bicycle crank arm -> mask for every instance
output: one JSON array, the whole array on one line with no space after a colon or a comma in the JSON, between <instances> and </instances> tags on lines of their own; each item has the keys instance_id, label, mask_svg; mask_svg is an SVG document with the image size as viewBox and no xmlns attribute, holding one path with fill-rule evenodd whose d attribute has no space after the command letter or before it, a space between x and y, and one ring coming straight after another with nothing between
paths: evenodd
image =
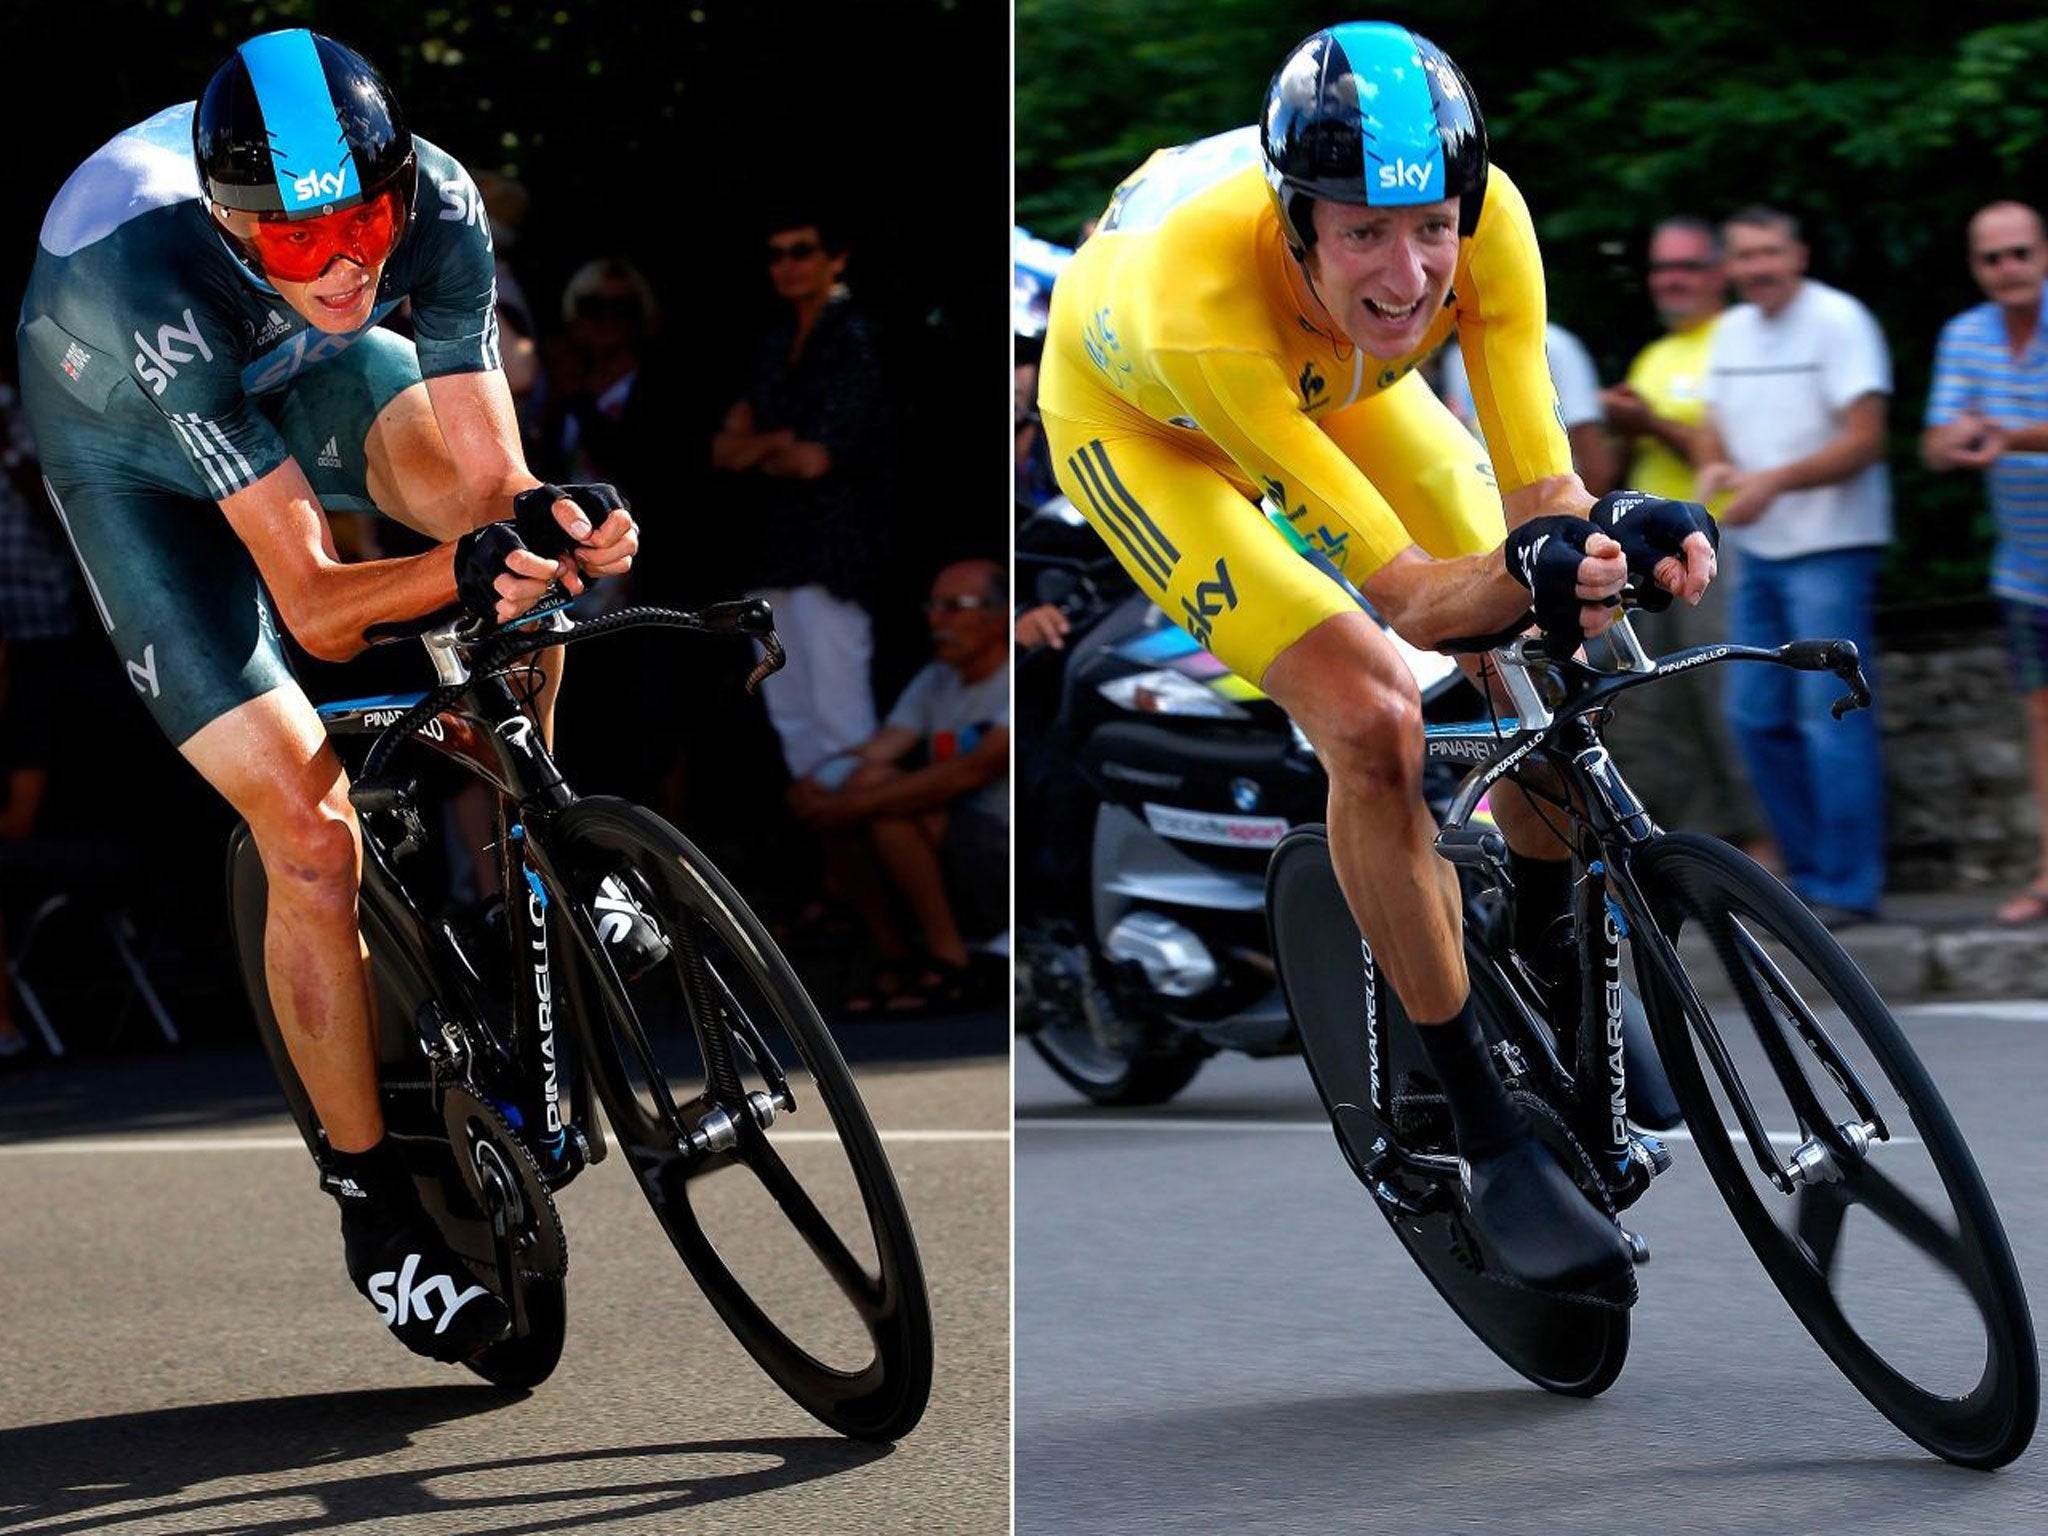
<instances>
[{"instance_id":1,"label":"bicycle crank arm","mask_svg":"<svg viewBox=\"0 0 2048 1536\"><path fill-rule=\"evenodd\" d=\"M1415 1220L1448 1208L1451 1204L1446 1183L1458 1177L1455 1159L1410 1154L1383 1135L1376 1140L1368 1156L1361 1161L1360 1169L1375 1200L1391 1211ZM1406 1195L1395 1187L1388 1176L1401 1173L1428 1180L1428 1187L1419 1195Z\"/></svg>"}]
</instances>

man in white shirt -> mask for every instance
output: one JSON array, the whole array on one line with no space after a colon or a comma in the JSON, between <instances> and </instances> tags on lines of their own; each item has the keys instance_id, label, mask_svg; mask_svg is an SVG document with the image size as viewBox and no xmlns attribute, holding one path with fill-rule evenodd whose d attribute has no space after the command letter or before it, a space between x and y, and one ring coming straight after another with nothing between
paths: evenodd
<instances>
[{"instance_id":1,"label":"man in white shirt","mask_svg":"<svg viewBox=\"0 0 2048 1536\"><path fill-rule=\"evenodd\" d=\"M1887 346L1874 318L1858 300L1806 276L1808 254L1795 219L1775 209L1753 206L1731 217L1724 229L1729 271L1746 302L1728 311L1716 329L1709 358L1698 489L1702 499L1728 492L1719 523L1744 556L1743 575L1733 596L1730 639L1771 647L1796 638L1852 639L1872 672L1874 592L1878 563L1892 535L1889 477L1883 461L1892 373ZM1750 665L1732 669L1727 682L1728 710L1796 891L1833 928L1877 916L1884 873L1884 813L1881 752L1874 710L1830 715L1841 686L1832 675Z\"/></svg>"},{"instance_id":2,"label":"man in white shirt","mask_svg":"<svg viewBox=\"0 0 2048 1536\"><path fill-rule=\"evenodd\" d=\"M1574 468L1589 491L1599 497L1618 485L1618 458L1608 437L1597 371L1589 351L1576 335L1553 321L1546 325L1545 350L1561 420L1566 430ZM1454 343L1441 348L1436 360L1440 373L1437 393L1449 409L1476 436L1481 436L1461 349Z\"/></svg>"}]
</instances>

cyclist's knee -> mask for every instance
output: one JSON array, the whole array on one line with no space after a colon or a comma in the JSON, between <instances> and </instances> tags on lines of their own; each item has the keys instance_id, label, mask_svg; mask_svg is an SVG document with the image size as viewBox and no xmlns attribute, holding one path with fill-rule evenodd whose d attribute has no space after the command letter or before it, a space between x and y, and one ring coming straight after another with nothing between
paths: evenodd
<instances>
[{"instance_id":1,"label":"cyclist's knee","mask_svg":"<svg viewBox=\"0 0 2048 1536\"><path fill-rule=\"evenodd\" d=\"M343 786L313 801L280 794L253 808L248 817L273 893L294 901L353 903L360 875L360 842L354 814Z\"/></svg>"},{"instance_id":2,"label":"cyclist's knee","mask_svg":"<svg viewBox=\"0 0 2048 1536\"><path fill-rule=\"evenodd\" d=\"M1420 696L1411 677L1385 678L1363 673L1344 680L1337 689L1318 729L1310 733L1330 777L1341 788L1360 795L1420 795L1423 746L1423 727Z\"/></svg>"}]
</instances>

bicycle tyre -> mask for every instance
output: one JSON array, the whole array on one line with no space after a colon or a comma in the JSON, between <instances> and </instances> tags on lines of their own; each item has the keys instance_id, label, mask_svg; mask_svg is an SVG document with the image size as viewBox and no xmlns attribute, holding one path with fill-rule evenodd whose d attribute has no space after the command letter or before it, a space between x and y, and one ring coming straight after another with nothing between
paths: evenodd
<instances>
[{"instance_id":1,"label":"bicycle tyre","mask_svg":"<svg viewBox=\"0 0 2048 1536\"><path fill-rule=\"evenodd\" d=\"M1741 1018L1753 1030L1773 1029L1789 1041L1800 1073L1847 1106L1835 1079L1792 1023L1792 1004L1757 960L1741 934L1769 943L1819 986L1842 1018L1821 1021L1822 1030L1848 1029L1836 1044L1883 1114L1894 1103L1903 1109L1920 1144L1874 1142L1862 1159L1832 1159L1839 1182L1795 1185L1791 1196L1764 1182L1740 1127L1731 1126L1703 1069L1701 1031L1649 945L1637 946L1637 969L1655 1036L1702 1161L1754 1252L1800 1322L1856 1388L1901 1431L1945 1460L1986 1469L2009 1463L2029 1444L2039 1413L2039 1368L2029 1308L2007 1237L1971 1152L1931 1078L1875 990L1825 927L1781 884L1742 853L1716 839L1676 832L1653 840L1635 857L1635 884L1673 949L1694 928L1733 987ZM1896 1287L1903 1265L1840 1265L1840 1236L1861 1192L1877 1220L1947 1273L1976 1305L1984 1330L1982 1375L1966 1394L1933 1391L1908 1376L1866 1338L1836 1288L1866 1268L1883 1269ZM1879 1167L1884 1151L1930 1164L1955 1220L1954 1228L1920 1205L1907 1184ZM1758 1083L1775 1098L1776 1071L1740 1079L1753 1106ZM1768 1198L1776 1198L1799 1226L1781 1225ZM1966 1340L1960 1353L1966 1370L1977 1346ZM1785 967L1774 957L1769 968L1783 978Z\"/></svg>"},{"instance_id":2,"label":"bicycle tyre","mask_svg":"<svg viewBox=\"0 0 2048 1536\"><path fill-rule=\"evenodd\" d=\"M1447 1134L1438 1142L1423 1133L1420 1144L1382 1120L1375 1106L1366 1042L1366 997L1358 930L1338 886L1323 826L1305 825L1288 832L1276 849L1268 869L1267 902L1281 987L1302 1042L1303 1055L1345 1158L1413 1261L1469 1330L1508 1366L1541 1388L1564 1396L1593 1397L1614 1383L1626 1361L1630 1335L1628 1311L1502 1283L1481 1273L1457 1213L1443 1208L1418 1216L1402 1212L1376 1191L1380 1181L1366 1170L1377 1141L1384 1136L1422 1152L1452 1151ZM1421 1044L1389 986L1376 987L1376 1005L1388 1021L1389 1060L1380 1066L1396 1082L1422 1064ZM1490 1032L1499 1034L1497 1010L1512 1006L1475 939L1465 945L1475 1002ZM1548 1139L1555 1129L1538 1121L1538 1131Z\"/></svg>"},{"instance_id":3,"label":"bicycle tyre","mask_svg":"<svg viewBox=\"0 0 2048 1536\"><path fill-rule=\"evenodd\" d=\"M422 1207L448 1243L495 1292L499 1278L487 1220L470 1195L445 1137L433 1133L434 1118L417 1088L395 1089L394 1081L418 1080L425 1065L404 1024L433 993L389 950L373 926L367 929L379 1024L379 1072L388 1130L411 1166ZM268 883L248 826L239 823L230 837L228 864L229 913L245 989L258 1034L299 1132L316 1164L322 1161L326 1140L269 1002L263 940ZM560 1275L520 1275L520 1307L526 1319L526 1332L489 1346L463 1365L485 1380L505 1389L527 1390L548 1379L559 1362L566 1334L566 1282Z\"/></svg>"},{"instance_id":4,"label":"bicycle tyre","mask_svg":"<svg viewBox=\"0 0 2048 1536\"><path fill-rule=\"evenodd\" d=\"M715 1311L761 1368L799 1406L843 1435L873 1442L898 1439L915 1427L928 1404L934 1364L932 1317L921 1261L897 1181L851 1074L801 981L740 895L693 845L660 817L628 802L596 797L577 801L548 833L548 847L586 882L595 874L637 877L662 925L682 923L705 950L729 1006L740 1007L766 1037L770 1025L799 1057L845 1158L876 1255L872 1269L856 1256L744 1106L730 1106L737 1144L691 1168L677 1147L684 1130L646 1079L650 1060L668 1078L703 1069L666 1067L658 1059L662 1026L681 1014L707 1060L706 1034L722 1029L687 1004L681 942L650 976L620 984L587 917L574 924L581 1004L575 1011L585 1058L609 1123L655 1216ZM708 1235L694 1193L699 1176L735 1165L751 1170L853 1311L874 1354L855 1370L829 1364L768 1313ZM664 1082L670 1107L709 1103L709 1083L694 1096Z\"/></svg>"}]
</instances>

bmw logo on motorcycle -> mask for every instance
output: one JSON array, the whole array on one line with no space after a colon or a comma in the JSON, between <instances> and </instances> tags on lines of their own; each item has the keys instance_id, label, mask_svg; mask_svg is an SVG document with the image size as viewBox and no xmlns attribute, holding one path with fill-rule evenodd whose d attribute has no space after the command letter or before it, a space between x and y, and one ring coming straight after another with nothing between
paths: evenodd
<instances>
[{"instance_id":1,"label":"bmw logo on motorcycle","mask_svg":"<svg viewBox=\"0 0 2048 1536\"><path fill-rule=\"evenodd\" d=\"M1238 777L1231 781L1230 792L1233 803L1238 810L1245 812L1255 811L1261 803L1263 794L1262 788L1258 782L1248 777Z\"/></svg>"}]
</instances>

